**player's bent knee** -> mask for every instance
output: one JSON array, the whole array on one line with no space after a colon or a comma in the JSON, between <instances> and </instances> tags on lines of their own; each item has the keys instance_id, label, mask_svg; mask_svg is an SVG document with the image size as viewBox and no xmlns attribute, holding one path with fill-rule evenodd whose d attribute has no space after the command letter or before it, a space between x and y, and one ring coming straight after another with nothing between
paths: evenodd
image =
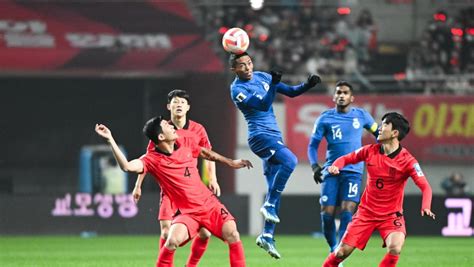
<instances>
[{"instance_id":1,"label":"player's bent knee","mask_svg":"<svg viewBox=\"0 0 474 267\"><path fill-rule=\"evenodd\" d=\"M335 207L333 206L321 206L321 213L322 215L333 216L335 212Z\"/></svg>"},{"instance_id":2,"label":"player's bent knee","mask_svg":"<svg viewBox=\"0 0 474 267\"><path fill-rule=\"evenodd\" d=\"M161 222L160 223L160 228L161 236L163 239L167 239L168 237L170 228L170 224L165 223Z\"/></svg>"},{"instance_id":3,"label":"player's bent knee","mask_svg":"<svg viewBox=\"0 0 474 267\"><path fill-rule=\"evenodd\" d=\"M211 237L211 233L207 230L205 228L201 228L199 232L199 235L198 235L200 239L204 240L209 238Z\"/></svg>"},{"instance_id":4,"label":"player's bent knee","mask_svg":"<svg viewBox=\"0 0 474 267\"><path fill-rule=\"evenodd\" d=\"M161 231L161 238L166 240L168 238L169 232L169 227L167 228L162 228Z\"/></svg>"},{"instance_id":5,"label":"player's bent knee","mask_svg":"<svg viewBox=\"0 0 474 267\"><path fill-rule=\"evenodd\" d=\"M236 242L240 240L240 235L238 231L236 230L225 233L223 235L224 240L228 242L228 243L232 243Z\"/></svg>"},{"instance_id":6,"label":"player's bent knee","mask_svg":"<svg viewBox=\"0 0 474 267\"><path fill-rule=\"evenodd\" d=\"M339 249L335 251L335 255L336 257L341 259L345 259L347 256L342 249Z\"/></svg>"},{"instance_id":7,"label":"player's bent knee","mask_svg":"<svg viewBox=\"0 0 474 267\"><path fill-rule=\"evenodd\" d=\"M287 166L293 170L295 169L298 163L298 160L296 156L294 155L292 155L286 163Z\"/></svg>"},{"instance_id":8,"label":"player's bent knee","mask_svg":"<svg viewBox=\"0 0 474 267\"><path fill-rule=\"evenodd\" d=\"M355 248L343 243L338 247L334 253L337 258L344 259L348 257L352 252Z\"/></svg>"},{"instance_id":9,"label":"player's bent knee","mask_svg":"<svg viewBox=\"0 0 474 267\"><path fill-rule=\"evenodd\" d=\"M181 242L181 241L176 238L172 237L169 237L166 242L165 245L168 249L170 249L174 250L178 248Z\"/></svg>"},{"instance_id":10,"label":"player's bent knee","mask_svg":"<svg viewBox=\"0 0 474 267\"><path fill-rule=\"evenodd\" d=\"M394 255L399 255L401 253L402 247L401 245L391 245L387 247L388 253Z\"/></svg>"}]
</instances>

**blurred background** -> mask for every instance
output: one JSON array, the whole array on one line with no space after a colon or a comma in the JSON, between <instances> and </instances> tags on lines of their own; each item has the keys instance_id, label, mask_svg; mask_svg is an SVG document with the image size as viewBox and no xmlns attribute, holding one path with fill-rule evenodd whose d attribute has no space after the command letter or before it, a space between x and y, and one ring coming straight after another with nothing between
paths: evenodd
<instances>
[{"instance_id":1,"label":"blurred background","mask_svg":"<svg viewBox=\"0 0 474 267\"><path fill-rule=\"evenodd\" d=\"M278 98L274 106L286 143L298 156L299 164L288 185L281 207L282 222L277 231L286 234L312 234L320 231L319 198L320 186L314 185L306 151L314 121L322 111L333 106L331 99L336 80L345 79L355 86L355 104L365 108L378 120L388 111L401 111L412 123L412 131L403 143L419 161L434 191L433 210L438 214L438 222L428 224L418 215L421 195L412 182L407 185L405 203L408 232L412 235L473 236L472 208L474 180L474 7L470 0L386 0L382 1L368 0L292 0L238 1L234 0L154 1L19 1L1 0L0 8L0 148L0 235L39 234L159 234L159 225L156 219L159 202L159 188L149 175L145 180L142 200L135 206L130 195L137 176L120 172L105 143L93 132L96 122L108 125L130 160L144 154L147 141L140 131L147 118L166 113L166 94L173 89L186 89L191 97L190 118L206 126L214 151L232 157L248 158L254 163L255 169L234 171L218 163L217 176L223 193L222 200L237 218L241 233L255 235L261 230L262 220L258 210L262 203L266 188L259 159L248 150L246 123L229 98L229 85L234 78L227 64L227 56L220 43L225 30L234 27L245 29L251 38L249 52L253 59L256 70L268 71L275 66L284 69L283 81L292 84L304 81L309 73L318 73L324 82L302 96L294 99ZM372 138L366 135L364 143L372 143Z\"/></svg>"}]
</instances>

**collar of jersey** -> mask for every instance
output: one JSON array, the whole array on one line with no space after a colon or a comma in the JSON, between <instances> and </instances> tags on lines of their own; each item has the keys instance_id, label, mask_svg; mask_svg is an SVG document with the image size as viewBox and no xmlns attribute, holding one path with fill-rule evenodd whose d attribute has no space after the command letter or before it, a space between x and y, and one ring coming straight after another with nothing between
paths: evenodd
<instances>
[{"instance_id":1,"label":"collar of jersey","mask_svg":"<svg viewBox=\"0 0 474 267\"><path fill-rule=\"evenodd\" d=\"M169 153L161 150L156 146L155 147L155 151L158 153L162 154L166 156L171 156L172 154L173 153ZM176 151L179 147L175 142L174 147L174 151Z\"/></svg>"},{"instance_id":2,"label":"collar of jersey","mask_svg":"<svg viewBox=\"0 0 474 267\"><path fill-rule=\"evenodd\" d=\"M401 152L402 148L401 144L399 144L399 148L390 154L386 156L392 159L394 158ZM384 154L383 146L381 144L379 150L380 154Z\"/></svg>"},{"instance_id":3,"label":"collar of jersey","mask_svg":"<svg viewBox=\"0 0 474 267\"><path fill-rule=\"evenodd\" d=\"M186 131L189 127L189 119L186 119L186 122L182 129L186 129ZM173 120L168 121L174 126L175 130L178 130L177 126L171 121Z\"/></svg>"}]
</instances>

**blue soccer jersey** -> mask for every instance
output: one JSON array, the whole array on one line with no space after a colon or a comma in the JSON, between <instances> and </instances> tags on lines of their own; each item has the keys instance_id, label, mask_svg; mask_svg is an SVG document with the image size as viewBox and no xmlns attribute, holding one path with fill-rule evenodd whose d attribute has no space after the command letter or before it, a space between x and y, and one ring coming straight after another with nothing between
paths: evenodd
<instances>
[{"instance_id":1,"label":"blue soccer jersey","mask_svg":"<svg viewBox=\"0 0 474 267\"><path fill-rule=\"evenodd\" d=\"M264 134L281 138L281 132L277 124L272 105L275 95L275 88L270 88L271 80L271 76L267 73L255 71L253 75L252 79L248 81L241 80L236 78L231 85L231 96L234 103L243 114L248 126L248 136L249 138L256 135ZM254 103L257 105L252 107L252 99L257 97L258 101L253 100L255 102L261 101L262 103ZM266 97L272 99L264 99L268 92L270 94Z\"/></svg>"},{"instance_id":2,"label":"blue soccer jersey","mask_svg":"<svg viewBox=\"0 0 474 267\"><path fill-rule=\"evenodd\" d=\"M271 75L265 72L255 71L251 80L242 80L236 77L230 87L231 97L234 103L243 114L248 124L248 135L249 139L254 136L263 134L281 139L281 132L277 124L272 105L276 93L280 93L290 97L294 97L303 93L309 89L302 84L295 86L290 86L280 82L276 85L271 85Z\"/></svg>"},{"instance_id":3,"label":"blue soccer jersey","mask_svg":"<svg viewBox=\"0 0 474 267\"><path fill-rule=\"evenodd\" d=\"M335 107L322 113L315 123L311 139L309 151L309 158L311 165L317 163L317 151L320 141L325 137L328 143L326 155L326 162L323 167L328 167L339 157L345 155L358 149L362 146L362 137L364 128L373 133L377 131L377 124L369 113L363 109L359 108L351 108L349 112L345 113L338 113ZM342 170L359 173L363 173L363 163L358 164L348 165Z\"/></svg>"}]
</instances>

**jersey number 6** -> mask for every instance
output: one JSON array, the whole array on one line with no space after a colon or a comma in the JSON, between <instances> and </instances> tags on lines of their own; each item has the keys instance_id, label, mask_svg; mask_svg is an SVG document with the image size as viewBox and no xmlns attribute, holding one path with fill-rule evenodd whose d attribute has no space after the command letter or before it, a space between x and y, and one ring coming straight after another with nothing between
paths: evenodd
<instances>
[{"instance_id":1,"label":"jersey number 6","mask_svg":"<svg viewBox=\"0 0 474 267\"><path fill-rule=\"evenodd\" d=\"M376 187L379 189L383 189L384 185L383 183L383 179L381 178L380 178L376 180Z\"/></svg>"}]
</instances>

